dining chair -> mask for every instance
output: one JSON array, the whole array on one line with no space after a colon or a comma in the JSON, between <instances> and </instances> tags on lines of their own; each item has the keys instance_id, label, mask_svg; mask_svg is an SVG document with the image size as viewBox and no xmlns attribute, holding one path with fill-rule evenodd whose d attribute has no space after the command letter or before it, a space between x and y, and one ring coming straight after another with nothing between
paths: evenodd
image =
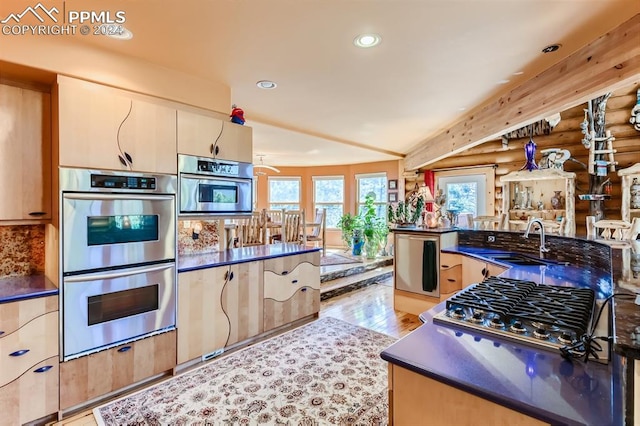
<instances>
[{"instance_id":1,"label":"dining chair","mask_svg":"<svg viewBox=\"0 0 640 426\"><path fill-rule=\"evenodd\" d=\"M326 208L315 208L315 214L314 221L306 226L310 227L310 232L307 234L306 239L307 242L313 242L317 248L318 243L322 243L322 255L325 256L326 254Z\"/></svg>"},{"instance_id":2,"label":"dining chair","mask_svg":"<svg viewBox=\"0 0 640 426\"><path fill-rule=\"evenodd\" d=\"M238 242L239 247L255 246L260 245L265 245L267 241L267 235L266 218L262 212L252 212L251 216L235 219Z\"/></svg>"},{"instance_id":3,"label":"dining chair","mask_svg":"<svg viewBox=\"0 0 640 426\"><path fill-rule=\"evenodd\" d=\"M307 240L306 225L304 210L290 210L282 209L282 220L280 230L281 232L272 236L272 242L289 243L299 243L305 245Z\"/></svg>"}]
</instances>

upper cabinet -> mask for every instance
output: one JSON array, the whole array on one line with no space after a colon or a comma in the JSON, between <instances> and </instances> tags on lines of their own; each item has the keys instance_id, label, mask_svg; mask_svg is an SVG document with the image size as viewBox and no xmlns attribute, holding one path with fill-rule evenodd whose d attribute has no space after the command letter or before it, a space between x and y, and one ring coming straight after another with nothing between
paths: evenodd
<instances>
[{"instance_id":1,"label":"upper cabinet","mask_svg":"<svg viewBox=\"0 0 640 426\"><path fill-rule=\"evenodd\" d=\"M164 104L160 100L76 79L59 76L57 88L57 106L59 133L59 165L64 166L177 174L176 128L176 109Z\"/></svg>"},{"instance_id":2,"label":"upper cabinet","mask_svg":"<svg viewBox=\"0 0 640 426\"><path fill-rule=\"evenodd\" d=\"M252 159L252 128L214 117L214 113L204 113L177 110L177 144L179 153L207 157L251 163Z\"/></svg>"},{"instance_id":3,"label":"upper cabinet","mask_svg":"<svg viewBox=\"0 0 640 426\"><path fill-rule=\"evenodd\" d=\"M575 173L554 169L543 169L530 171L525 170L513 172L501 177L502 187L503 205L502 212L508 215L506 227L512 230L524 230L530 218L540 218L548 232L566 236L574 236L576 231L575 218Z\"/></svg>"},{"instance_id":4,"label":"upper cabinet","mask_svg":"<svg viewBox=\"0 0 640 426\"><path fill-rule=\"evenodd\" d=\"M0 221L19 221L51 218L51 149L50 94L23 88L0 84L0 183Z\"/></svg>"}]
</instances>

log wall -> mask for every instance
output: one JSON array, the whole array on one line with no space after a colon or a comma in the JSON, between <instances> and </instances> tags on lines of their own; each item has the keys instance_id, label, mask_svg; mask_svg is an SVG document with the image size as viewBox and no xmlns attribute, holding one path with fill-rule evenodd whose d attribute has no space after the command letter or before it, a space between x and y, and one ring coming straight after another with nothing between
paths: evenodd
<instances>
[{"instance_id":1,"label":"log wall","mask_svg":"<svg viewBox=\"0 0 640 426\"><path fill-rule=\"evenodd\" d=\"M617 152L614 159L618 162L615 172L609 172L608 176L612 183L612 199L605 201L605 218L610 219L621 219L621 181L616 171L640 162L640 132L635 130L629 121L631 110L637 102L636 91L640 86L640 81L614 92L607 102L606 113L606 129L611 131L616 140L612 143ZM518 170L525 164L524 145L528 142L529 138L509 139L508 147L503 147L501 140L490 141L448 158L439 161L420 170L466 167L480 165L496 164L496 196L501 197L500 177L510 172ZM539 151L550 148L568 149L572 157L586 165L588 161L588 150L582 144L583 135L579 125L584 119L585 103L561 112L562 119L549 135L534 136L534 141L537 145L536 154L536 163L542 159ZM569 160L564 163L564 171L576 172L576 194L586 194L589 189L589 176L587 170L577 163ZM589 210L589 202L579 200L576 196L576 235L582 236L586 235L585 219ZM496 200L496 206L501 205L500 200Z\"/></svg>"}]
</instances>

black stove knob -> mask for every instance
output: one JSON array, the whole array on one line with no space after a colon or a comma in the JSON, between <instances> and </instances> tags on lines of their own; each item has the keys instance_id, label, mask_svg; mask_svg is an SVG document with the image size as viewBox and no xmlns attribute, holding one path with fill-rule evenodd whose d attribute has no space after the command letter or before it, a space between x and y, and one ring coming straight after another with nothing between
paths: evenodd
<instances>
[{"instance_id":1,"label":"black stove knob","mask_svg":"<svg viewBox=\"0 0 640 426\"><path fill-rule=\"evenodd\" d=\"M482 313L480 312L474 312L473 317L475 319L481 319L482 317Z\"/></svg>"},{"instance_id":2,"label":"black stove knob","mask_svg":"<svg viewBox=\"0 0 640 426\"><path fill-rule=\"evenodd\" d=\"M491 320L492 323L498 325L502 323L501 319L498 317L493 317Z\"/></svg>"},{"instance_id":3,"label":"black stove knob","mask_svg":"<svg viewBox=\"0 0 640 426\"><path fill-rule=\"evenodd\" d=\"M512 326L516 329L522 329L523 327L523 325L521 321L517 320L513 322Z\"/></svg>"},{"instance_id":4,"label":"black stove knob","mask_svg":"<svg viewBox=\"0 0 640 426\"><path fill-rule=\"evenodd\" d=\"M573 342L573 338L571 334L568 332L562 332L559 337L558 340L563 343L568 344L572 343Z\"/></svg>"},{"instance_id":5,"label":"black stove knob","mask_svg":"<svg viewBox=\"0 0 640 426\"><path fill-rule=\"evenodd\" d=\"M459 307L454 310L454 313L458 315L462 315L464 312L463 308L462 308Z\"/></svg>"}]
</instances>

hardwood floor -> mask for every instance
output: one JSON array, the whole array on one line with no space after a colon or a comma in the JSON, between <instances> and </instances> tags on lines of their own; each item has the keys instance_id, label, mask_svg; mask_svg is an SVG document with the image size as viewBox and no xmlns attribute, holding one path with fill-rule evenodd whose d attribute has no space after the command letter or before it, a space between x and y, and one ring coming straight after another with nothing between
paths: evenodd
<instances>
[{"instance_id":1,"label":"hardwood floor","mask_svg":"<svg viewBox=\"0 0 640 426\"><path fill-rule=\"evenodd\" d=\"M381 283L373 284L358 290L321 302L320 318L329 316L382 333L398 338L402 337L418 327L421 323L417 316L393 310L393 277ZM96 426L97 424L91 410L87 410L56 423L52 423L51 426Z\"/></svg>"}]
</instances>

